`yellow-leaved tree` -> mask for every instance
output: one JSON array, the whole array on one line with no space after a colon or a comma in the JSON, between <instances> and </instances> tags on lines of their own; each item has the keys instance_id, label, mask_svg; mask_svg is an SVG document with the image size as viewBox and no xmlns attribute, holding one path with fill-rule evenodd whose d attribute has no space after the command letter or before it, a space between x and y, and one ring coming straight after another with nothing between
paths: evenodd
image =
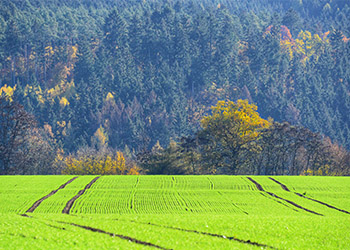
<instances>
[{"instance_id":1,"label":"yellow-leaved tree","mask_svg":"<svg viewBox=\"0 0 350 250\"><path fill-rule=\"evenodd\" d=\"M12 101L13 96L15 89L16 91L16 86L15 86L12 88L11 86L7 86L6 83L4 86L0 88L0 96L3 95L7 98L10 100L8 101Z\"/></svg>"},{"instance_id":2,"label":"yellow-leaved tree","mask_svg":"<svg viewBox=\"0 0 350 250\"><path fill-rule=\"evenodd\" d=\"M225 168L230 173L234 173L238 163L238 155L241 148L248 143L254 140L258 137L261 130L267 128L271 125L272 121L262 119L257 111L257 106L253 104L249 104L247 100L237 100L237 102L227 101L219 101L216 105L211 108L212 114L204 117L201 121L201 125L203 129L199 132L199 138L204 146L204 151L202 155L213 173L220 169L223 173Z\"/></svg>"},{"instance_id":3,"label":"yellow-leaved tree","mask_svg":"<svg viewBox=\"0 0 350 250\"><path fill-rule=\"evenodd\" d=\"M92 149L86 149L79 151L74 155L70 155L66 157L61 160L63 167L62 174L97 175L125 175L127 174L138 175L140 170L136 165L127 166L125 158L122 152L112 152L108 150L102 151L96 151Z\"/></svg>"},{"instance_id":4,"label":"yellow-leaved tree","mask_svg":"<svg viewBox=\"0 0 350 250\"><path fill-rule=\"evenodd\" d=\"M298 34L298 38L295 41L295 49L296 53L301 54L303 59L302 62L304 63L312 57L312 56L316 56L317 60L323 51L324 43L326 43L326 41L321 39L319 35L315 34L313 35L308 31L303 31L303 30Z\"/></svg>"},{"instance_id":5,"label":"yellow-leaved tree","mask_svg":"<svg viewBox=\"0 0 350 250\"><path fill-rule=\"evenodd\" d=\"M108 146L108 135L104 128L100 125L100 126L96 131L94 134L95 135L91 138L92 144L93 145L99 149L101 149Z\"/></svg>"}]
</instances>

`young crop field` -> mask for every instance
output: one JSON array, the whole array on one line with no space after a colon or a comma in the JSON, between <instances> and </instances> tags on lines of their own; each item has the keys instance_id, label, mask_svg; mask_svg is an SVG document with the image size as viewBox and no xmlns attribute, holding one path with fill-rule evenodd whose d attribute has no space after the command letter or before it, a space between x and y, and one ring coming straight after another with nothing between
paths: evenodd
<instances>
[{"instance_id":1,"label":"young crop field","mask_svg":"<svg viewBox=\"0 0 350 250\"><path fill-rule=\"evenodd\" d=\"M350 178L346 177L266 176L0 176L0 249L182 249L350 249Z\"/></svg>"}]
</instances>

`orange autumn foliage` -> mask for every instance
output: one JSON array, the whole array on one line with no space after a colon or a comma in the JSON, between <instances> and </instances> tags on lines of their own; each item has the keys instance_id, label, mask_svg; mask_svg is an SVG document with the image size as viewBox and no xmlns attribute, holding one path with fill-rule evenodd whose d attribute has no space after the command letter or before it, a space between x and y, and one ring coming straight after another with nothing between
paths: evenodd
<instances>
[{"instance_id":1,"label":"orange autumn foliage","mask_svg":"<svg viewBox=\"0 0 350 250\"><path fill-rule=\"evenodd\" d=\"M69 155L63 159L63 166L62 174L66 174L70 175L72 174L87 175L138 175L140 170L136 165L130 168L126 165L126 161L124 157L123 153L118 151L113 155L109 154L81 155Z\"/></svg>"}]
</instances>

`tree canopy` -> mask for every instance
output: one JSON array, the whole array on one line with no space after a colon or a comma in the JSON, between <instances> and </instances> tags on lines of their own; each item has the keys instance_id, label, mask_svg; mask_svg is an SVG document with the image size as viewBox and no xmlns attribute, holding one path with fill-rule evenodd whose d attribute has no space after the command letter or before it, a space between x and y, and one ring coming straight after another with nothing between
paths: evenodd
<instances>
[{"instance_id":1,"label":"tree canopy","mask_svg":"<svg viewBox=\"0 0 350 250\"><path fill-rule=\"evenodd\" d=\"M319 133L330 138L332 142L350 150L350 64L350 5L344 0L275 0L203 0L183 1L95 0L77 1L57 0L43 1L2 0L0 4L0 90L34 116L39 130L52 132L50 137L66 157L84 148L99 150L105 145L118 152L128 149L133 156L151 149L158 143L165 150L170 143L195 134L204 127L206 122L201 122L203 116L209 117L211 107L221 100L245 100L259 107L259 116L264 119L270 118L279 123L287 122L293 126L306 127L314 133ZM255 133L241 123L244 134L241 143L254 139Z\"/></svg>"}]
</instances>

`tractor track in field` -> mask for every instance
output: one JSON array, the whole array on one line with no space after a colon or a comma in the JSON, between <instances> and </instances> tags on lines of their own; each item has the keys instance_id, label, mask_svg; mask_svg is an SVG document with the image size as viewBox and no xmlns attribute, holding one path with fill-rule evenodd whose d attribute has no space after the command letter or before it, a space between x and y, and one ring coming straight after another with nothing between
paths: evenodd
<instances>
[{"instance_id":1,"label":"tractor track in field","mask_svg":"<svg viewBox=\"0 0 350 250\"><path fill-rule=\"evenodd\" d=\"M71 179L70 180L63 184L57 189L52 191L47 195L43 197L35 202L34 203L26 212L26 213L30 213L34 212L35 209L46 199L53 195L58 191L61 189L65 188L66 186L67 185L72 182L79 177L75 177Z\"/></svg>"},{"instance_id":2,"label":"tractor track in field","mask_svg":"<svg viewBox=\"0 0 350 250\"><path fill-rule=\"evenodd\" d=\"M59 221L59 223L62 223L81 228L94 232L105 234L106 234L112 237L117 237L122 239L127 240L134 243L142 245L156 248L166 250L172 250L168 248L167 248L148 242L136 239L136 238L131 237L119 234L117 234L105 231L104 230L88 226L81 225L73 223L63 222Z\"/></svg>"},{"instance_id":3,"label":"tractor track in field","mask_svg":"<svg viewBox=\"0 0 350 250\"><path fill-rule=\"evenodd\" d=\"M46 226L62 230L66 230L66 228L62 227L60 227L53 225L40 221L37 221L45 225ZM29 218L38 219L32 216L30 216L24 213L25 214L19 214L20 216Z\"/></svg>"},{"instance_id":4,"label":"tractor track in field","mask_svg":"<svg viewBox=\"0 0 350 250\"><path fill-rule=\"evenodd\" d=\"M295 194L299 196L300 197L316 202L325 206L329 208L334 209L341 212L348 214L350 214L350 212L333 206L324 202L311 198L297 192L292 192ZM291 192L286 185L283 184L277 180L271 177L268 178L280 185L282 188L283 189L288 192Z\"/></svg>"},{"instance_id":5,"label":"tractor track in field","mask_svg":"<svg viewBox=\"0 0 350 250\"><path fill-rule=\"evenodd\" d=\"M212 180L208 177L206 178L208 179L210 186L210 190L214 190L215 188L215 186Z\"/></svg>"},{"instance_id":6,"label":"tractor track in field","mask_svg":"<svg viewBox=\"0 0 350 250\"><path fill-rule=\"evenodd\" d=\"M130 210L136 209L135 208L135 204L134 206L135 198L135 194L137 190L137 185L138 187L140 179L141 178L137 177L136 184L135 184L131 193L131 197L129 202L130 202L129 206Z\"/></svg>"},{"instance_id":7,"label":"tractor track in field","mask_svg":"<svg viewBox=\"0 0 350 250\"><path fill-rule=\"evenodd\" d=\"M234 207L238 209L243 213L247 215L249 214L249 213L245 211L234 203L235 202L231 202L233 201L227 198L225 199L230 202ZM220 196L225 197L220 191L217 191L217 192Z\"/></svg>"},{"instance_id":8,"label":"tractor track in field","mask_svg":"<svg viewBox=\"0 0 350 250\"><path fill-rule=\"evenodd\" d=\"M258 190L262 192L266 193L271 196L278 199L282 200L298 208L313 214L321 216L325 216L324 215L308 209L294 202L283 198L278 196L275 194L271 192L265 191L260 184L250 177L247 177L247 179L254 183Z\"/></svg>"},{"instance_id":9,"label":"tractor track in field","mask_svg":"<svg viewBox=\"0 0 350 250\"><path fill-rule=\"evenodd\" d=\"M232 236L228 236L217 234L188 229L181 228L168 226L164 225L161 225L149 222L141 222L132 220L129 222L140 224L149 225L164 228L181 231L186 232L194 233L203 235L215 237L219 238L224 239L235 241L245 244L253 245L259 247L264 247L272 249L277 249L275 247L260 243L248 240L239 239L239 238Z\"/></svg>"},{"instance_id":10,"label":"tractor track in field","mask_svg":"<svg viewBox=\"0 0 350 250\"><path fill-rule=\"evenodd\" d=\"M291 192L286 185L283 184L275 179L271 177L269 177L269 179L275 182L280 185L282 189L288 192Z\"/></svg>"},{"instance_id":11,"label":"tractor track in field","mask_svg":"<svg viewBox=\"0 0 350 250\"><path fill-rule=\"evenodd\" d=\"M295 208L291 207L288 205L284 203L279 200L274 199L274 198L269 196L264 193L260 193L261 195L268 199L274 200L273 201L278 203L290 209L291 209L296 212L301 212Z\"/></svg>"},{"instance_id":12,"label":"tractor track in field","mask_svg":"<svg viewBox=\"0 0 350 250\"><path fill-rule=\"evenodd\" d=\"M165 248L163 247L152 243L136 239L137 238L130 237L125 235L117 234L105 231L104 230L88 226L78 224L69 222L51 220L49 220L58 223L69 225L81 228L90 231L104 234L108 235L112 237L117 237L121 239L127 240L134 243L142 245L156 248L164 250L171 250L173 249ZM66 228L62 228L48 224L44 223L46 225L58 229L62 230L66 230ZM21 214L19 215L25 217L29 218L38 219L38 218L33 217L26 214Z\"/></svg>"},{"instance_id":13,"label":"tractor track in field","mask_svg":"<svg viewBox=\"0 0 350 250\"><path fill-rule=\"evenodd\" d=\"M261 192L259 192L260 194L261 195L268 199L272 200L273 201L290 209L291 209L296 212L301 212L295 208L290 206L291 205L286 204L281 201L277 199L275 199L272 197L266 194L265 195L265 191ZM241 177L243 180L249 184L250 184L250 181L243 177ZM260 189L259 191L261 191Z\"/></svg>"},{"instance_id":14,"label":"tractor track in field","mask_svg":"<svg viewBox=\"0 0 350 250\"><path fill-rule=\"evenodd\" d=\"M91 188L91 186L101 177L99 176L97 177L95 177L91 182L86 185L84 189L80 190L77 195L75 195L72 199L68 201L66 205L62 211L62 213L67 214L69 214L72 207L75 201L81 196L82 196L87 189Z\"/></svg>"}]
</instances>

